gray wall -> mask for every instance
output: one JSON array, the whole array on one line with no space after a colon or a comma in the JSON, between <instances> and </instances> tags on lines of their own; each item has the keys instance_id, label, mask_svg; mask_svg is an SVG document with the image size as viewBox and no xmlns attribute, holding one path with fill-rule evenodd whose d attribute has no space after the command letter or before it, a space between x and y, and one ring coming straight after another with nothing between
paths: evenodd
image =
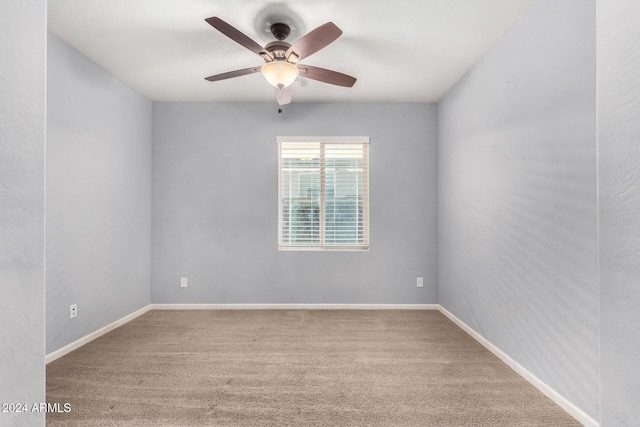
<instances>
[{"instance_id":1,"label":"gray wall","mask_svg":"<svg viewBox=\"0 0 640 427\"><path fill-rule=\"evenodd\" d=\"M600 233L601 396L602 426L640 426L640 42L640 5L637 0L598 0L598 138Z\"/></svg>"},{"instance_id":2,"label":"gray wall","mask_svg":"<svg viewBox=\"0 0 640 427\"><path fill-rule=\"evenodd\" d=\"M151 205L151 103L55 36L48 35L47 142L47 272L46 325L47 349L49 353L150 303ZM69 304L78 303L78 318L69 320Z\"/></svg>"},{"instance_id":3,"label":"gray wall","mask_svg":"<svg viewBox=\"0 0 640 427\"><path fill-rule=\"evenodd\" d=\"M445 307L570 401L598 420L598 335L597 224L595 118L595 1L573 0L541 0L533 5L478 64L445 96L438 108L439 126L439 301Z\"/></svg>"},{"instance_id":4,"label":"gray wall","mask_svg":"<svg viewBox=\"0 0 640 427\"><path fill-rule=\"evenodd\" d=\"M0 16L0 284L2 291L0 303L0 403L35 403L44 402L44 207L45 87L46 1L4 2ZM44 413L0 413L0 426L33 426L44 425Z\"/></svg>"},{"instance_id":5,"label":"gray wall","mask_svg":"<svg viewBox=\"0 0 640 427\"><path fill-rule=\"evenodd\" d=\"M436 108L434 104L315 103L293 103L278 115L276 103L153 103L153 230L152 299L155 303L437 303L436 136ZM277 145L275 141L277 136L370 136L370 199L371 243L369 252L278 252L277 247ZM180 276L189 277L189 288L180 289ZM417 276L424 276L425 288L416 288Z\"/></svg>"}]
</instances>

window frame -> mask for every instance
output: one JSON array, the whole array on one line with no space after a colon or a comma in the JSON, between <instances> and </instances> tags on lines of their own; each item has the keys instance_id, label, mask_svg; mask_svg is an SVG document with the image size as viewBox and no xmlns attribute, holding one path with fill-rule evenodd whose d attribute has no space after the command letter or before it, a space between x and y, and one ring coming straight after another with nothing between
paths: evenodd
<instances>
[{"instance_id":1,"label":"window frame","mask_svg":"<svg viewBox=\"0 0 640 427\"><path fill-rule=\"evenodd\" d=\"M336 136L306 137L278 136L276 140L278 148L278 228L277 232L278 246L278 251L368 251L370 246L370 212L369 208L370 194L369 179L370 175L369 146L370 138L365 136L358 136L340 137ZM320 193L320 218L319 222L320 230L320 242L316 245L283 245L283 216L282 171L283 167L282 160L282 143L316 143L320 145L321 160L319 169ZM363 243L358 245L327 245L325 240L326 219L325 215L326 201L326 175L325 164L323 156L325 151L322 146L328 144L363 144L362 179L362 217L364 226L363 237Z\"/></svg>"}]
</instances>

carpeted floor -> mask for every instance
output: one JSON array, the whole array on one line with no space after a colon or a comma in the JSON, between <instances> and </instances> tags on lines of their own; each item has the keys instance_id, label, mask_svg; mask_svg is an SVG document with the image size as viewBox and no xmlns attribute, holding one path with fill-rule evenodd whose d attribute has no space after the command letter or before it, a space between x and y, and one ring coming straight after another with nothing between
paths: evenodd
<instances>
[{"instance_id":1,"label":"carpeted floor","mask_svg":"<svg viewBox=\"0 0 640 427\"><path fill-rule=\"evenodd\" d=\"M581 425L495 357L438 311L354 310L216 310L158 311L153 310L47 366L47 402L70 403L71 413L48 413L47 426L456 426L577 426Z\"/></svg>"}]
</instances>

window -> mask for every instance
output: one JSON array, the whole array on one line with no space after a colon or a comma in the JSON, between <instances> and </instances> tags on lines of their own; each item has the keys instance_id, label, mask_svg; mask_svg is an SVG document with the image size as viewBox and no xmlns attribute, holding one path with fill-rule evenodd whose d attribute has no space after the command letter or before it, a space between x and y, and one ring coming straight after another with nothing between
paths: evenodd
<instances>
[{"instance_id":1,"label":"window","mask_svg":"<svg viewBox=\"0 0 640 427\"><path fill-rule=\"evenodd\" d=\"M336 249L367 250L369 243L369 216L368 137L321 138L307 138L279 137L279 248L284 250L293 249Z\"/></svg>"}]
</instances>

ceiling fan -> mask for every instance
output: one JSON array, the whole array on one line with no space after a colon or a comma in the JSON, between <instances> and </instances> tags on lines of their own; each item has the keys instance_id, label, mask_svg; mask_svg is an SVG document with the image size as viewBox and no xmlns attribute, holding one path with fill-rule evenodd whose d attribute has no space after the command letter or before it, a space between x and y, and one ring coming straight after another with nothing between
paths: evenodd
<instances>
[{"instance_id":1,"label":"ceiling fan","mask_svg":"<svg viewBox=\"0 0 640 427\"><path fill-rule=\"evenodd\" d=\"M289 25L282 23L273 23L269 29L276 40L269 43L263 47L231 25L216 16L204 20L226 36L263 58L265 64L261 66L250 67L206 77L207 81L217 81L260 72L269 83L276 88L276 97L278 104L283 105L291 102L291 85L299 75L322 82L345 87L351 87L356 83L356 78L342 73L318 67L300 64L298 62L322 49L337 39L343 33L335 24L329 22L311 31L302 37L292 45L284 40L291 34Z\"/></svg>"}]
</instances>

